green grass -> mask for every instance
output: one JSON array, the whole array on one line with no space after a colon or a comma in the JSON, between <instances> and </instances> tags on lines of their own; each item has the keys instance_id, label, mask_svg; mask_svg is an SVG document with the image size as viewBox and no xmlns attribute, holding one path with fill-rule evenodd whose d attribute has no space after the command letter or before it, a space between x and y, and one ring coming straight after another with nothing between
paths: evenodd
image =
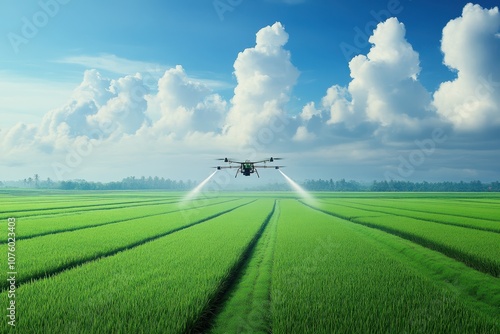
<instances>
[{"instance_id":1,"label":"green grass","mask_svg":"<svg viewBox=\"0 0 500 334\"><path fill-rule=\"evenodd\" d=\"M291 192L224 192L182 204L183 193L130 191L108 192L15 191L0 190L0 255L7 257L7 217L16 217L16 303L17 328L13 331L4 319L0 325L0 333L185 333L192 332L237 333L500 333L500 194L488 193L314 193L318 203L310 207L296 200L298 196ZM8 305L5 260L2 266L0 308Z\"/></svg>"}]
</instances>

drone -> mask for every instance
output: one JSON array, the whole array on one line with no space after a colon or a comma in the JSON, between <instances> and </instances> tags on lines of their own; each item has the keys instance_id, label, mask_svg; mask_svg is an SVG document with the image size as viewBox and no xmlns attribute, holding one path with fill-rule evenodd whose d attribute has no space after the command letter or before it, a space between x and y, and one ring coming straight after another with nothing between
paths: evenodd
<instances>
[{"instance_id":1,"label":"drone","mask_svg":"<svg viewBox=\"0 0 500 334\"><path fill-rule=\"evenodd\" d=\"M276 160L282 160L282 158L275 158L271 157L270 159L266 159L258 161L252 161L248 160L242 161L235 161L227 158L217 159L225 162L230 164L227 166L222 166L213 167L218 170L225 169L237 168L235 179L239 172L245 176L249 176L255 172L260 179L259 174L257 170L259 168L271 168L278 169L285 166L267 166L266 163L269 162L273 162ZM257 164L265 164L263 165L255 165ZM230 165L232 164L239 164L237 165Z\"/></svg>"}]
</instances>

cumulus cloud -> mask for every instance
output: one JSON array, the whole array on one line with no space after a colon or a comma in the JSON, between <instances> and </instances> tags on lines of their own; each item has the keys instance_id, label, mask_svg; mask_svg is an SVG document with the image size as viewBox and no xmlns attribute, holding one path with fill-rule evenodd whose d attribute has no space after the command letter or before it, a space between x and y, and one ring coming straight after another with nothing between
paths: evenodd
<instances>
[{"instance_id":1,"label":"cumulus cloud","mask_svg":"<svg viewBox=\"0 0 500 334\"><path fill-rule=\"evenodd\" d=\"M17 147L30 146L34 139L37 131L37 127L35 125L31 124L18 123L8 130L4 135L2 139L2 143L4 148L10 148Z\"/></svg>"},{"instance_id":2,"label":"cumulus cloud","mask_svg":"<svg viewBox=\"0 0 500 334\"><path fill-rule=\"evenodd\" d=\"M104 134L108 131L112 131L119 134L133 134L142 126L149 123L149 118L146 116L147 104L145 97L149 90L144 84L140 73L133 76L126 76L112 81L108 91L113 95L106 103L99 108L98 112L87 117L87 121L92 129L100 129Z\"/></svg>"},{"instance_id":3,"label":"cumulus cloud","mask_svg":"<svg viewBox=\"0 0 500 334\"><path fill-rule=\"evenodd\" d=\"M231 101L231 106L225 121L225 129L224 133L243 145L251 142L259 129L267 125L272 120L279 117L284 117L284 105L288 102L291 91L299 75L298 71L291 62L290 53L282 47L288 42L288 36L282 24L278 22L270 26L263 28L256 34L256 45L239 53L234 65L234 74L237 80L237 85L234 91L234 96Z\"/></svg>"},{"instance_id":4,"label":"cumulus cloud","mask_svg":"<svg viewBox=\"0 0 500 334\"><path fill-rule=\"evenodd\" d=\"M430 95L418 80L420 69L418 54L405 39L405 26L395 18L390 18L377 26L369 40L372 46L368 54L355 56L349 63L352 80L347 88L334 85L327 90L327 94L322 100L322 104L330 113L329 124L344 123L350 128L365 122L372 122L384 127L395 125L409 125L429 115L426 111L430 101Z\"/></svg>"},{"instance_id":5,"label":"cumulus cloud","mask_svg":"<svg viewBox=\"0 0 500 334\"><path fill-rule=\"evenodd\" d=\"M444 64L457 73L456 79L442 83L434 95L433 103L438 113L445 120L452 123L456 130L472 132L500 126L500 14L498 8L484 9L480 5L467 4L464 8L461 16L449 22L444 28L441 46L444 57Z\"/></svg>"},{"instance_id":6,"label":"cumulus cloud","mask_svg":"<svg viewBox=\"0 0 500 334\"><path fill-rule=\"evenodd\" d=\"M89 70L84 73L83 81L73 92L67 103L60 107L47 112L42 119L39 125L19 124L9 129L0 141L5 151L14 150L20 146L30 146L34 150L50 153L66 150L79 140L102 140L120 137L127 134L133 134L144 125L150 122L145 113L147 106L145 97L149 90L143 83L140 74L126 76L115 80L104 78L95 70Z\"/></svg>"},{"instance_id":7,"label":"cumulus cloud","mask_svg":"<svg viewBox=\"0 0 500 334\"><path fill-rule=\"evenodd\" d=\"M42 121L38 134L42 140L49 138L55 140L62 137L75 138L79 136L86 136L90 138L99 137L107 138L113 135L134 134L148 119L145 113L147 106L145 96L149 90L143 83L140 74L126 76L113 81L103 77L95 70L87 70L84 75L82 83L75 90L69 102L65 105L46 114Z\"/></svg>"},{"instance_id":8,"label":"cumulus cloud","mask_svg":"<svg viewBox=\"0 0 500 334\"><path fill-rule=\"evenodd\" d=\"M153 118L158 118L153 125L152 130L159 135L167 135L172 134L179 135L183 135L191 131L213 131L221 126L222 118L226 107L226 103L219 95L215 94L204 84L198 81L194 81L189 78L182 66L179 65L174 68L167 70L158 83L158 93L149 97L149 112Z\"/></svg>"},{"instance_id":9,"label":"cumulus cloud","mask_svg":"<svg viewBox=\"0 0 500 334\"><path fill-rule=\"evenodd\" d=\"M309 102L304 106L300 115L300 118L305 121L308 121L313 117L317 115L321 114L321 110L316 109L315 103L313 102Z\"/></svg>"},{"instance_id":10,"label":"cumulus cloud","mask_svg":"<svg viewBox=\"0 0 500 334\"><path fill-rule=\"evenodd\" d=\"M308 141L312 140L316 138L316 135L313 133L309 132L305 126L299 126L297 129L295 134L293 138L292 139L299 142Z\"/></svg>"}]
</instances>

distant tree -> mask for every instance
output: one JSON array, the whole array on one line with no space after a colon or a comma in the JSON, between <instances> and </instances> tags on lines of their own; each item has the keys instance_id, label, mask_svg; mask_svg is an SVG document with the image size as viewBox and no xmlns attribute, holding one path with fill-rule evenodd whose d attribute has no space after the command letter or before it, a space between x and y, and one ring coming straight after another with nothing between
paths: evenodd
<instances>
[{"instance_id":1,"label":"distant tree","mask_svg":"<svg viewBox=\"0 0 500 334\"><path fill-rule=\"evenodd\" d=\"M38 188L39 188L39 176L40 175L36 174L34 176L35 187Z\"/></svg>"},{"instance_id":2,"label":"distant tree","mask_svg":"<svg viewBox=\"0 0 500 334\"><path fill-rule=\"evenodd\" d=\"M75 190L76 188L76 183L71 181L62 181L60 184L60 188L64 190Z\"/></svg>"},{"instance_id":3,"label":"distant tree","mask_svg":"<svg viewBox=\"0 0 500 334\"><path fill-rule=\"evenodd\" d=\"M496 182L492 182L489 188L489 191L493 191L498 192L500 191L500 182L498 181L494 181Z\"/></svg>"}]
</instances>

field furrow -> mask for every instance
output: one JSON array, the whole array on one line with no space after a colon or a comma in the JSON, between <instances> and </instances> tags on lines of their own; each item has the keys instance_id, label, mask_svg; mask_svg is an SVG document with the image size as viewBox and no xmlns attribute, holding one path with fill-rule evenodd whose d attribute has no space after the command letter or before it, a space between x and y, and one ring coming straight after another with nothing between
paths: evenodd
<instances>
[{"instance_id":1,"label":"field furrow","mask_svg":"<svg viewBox=\"0 0 500 334\"><path fill-rule=\"evenodd\" d=\"M280 214L279 203L278 201L275 207L273 216L258 242L252 255L240 276L237 283L222 307L220 312L216 317L210 332L215 333L267 333L272 332L270 313L271 304L270 297L272 265L276 236L277 223Z\"/></svg>"},{"instance_id":2,"label":"field furrow","mask_svg":"<svg viewBox=\"0 0 500 334\"><path fill-rule=\"evenodd\" d=\"M232 292L240 279L245 268L253 255L256 246L261 237L272 218L276 209L276 199L271 211L267 216L257 232L241 254L237 262L236 261L227 275L226 279L220 284L216 292L199 317L192 327L195 332L206 333L213 327L217 316L223 308L225 302L229 299Z\"/></svg>"}]
</instances>

